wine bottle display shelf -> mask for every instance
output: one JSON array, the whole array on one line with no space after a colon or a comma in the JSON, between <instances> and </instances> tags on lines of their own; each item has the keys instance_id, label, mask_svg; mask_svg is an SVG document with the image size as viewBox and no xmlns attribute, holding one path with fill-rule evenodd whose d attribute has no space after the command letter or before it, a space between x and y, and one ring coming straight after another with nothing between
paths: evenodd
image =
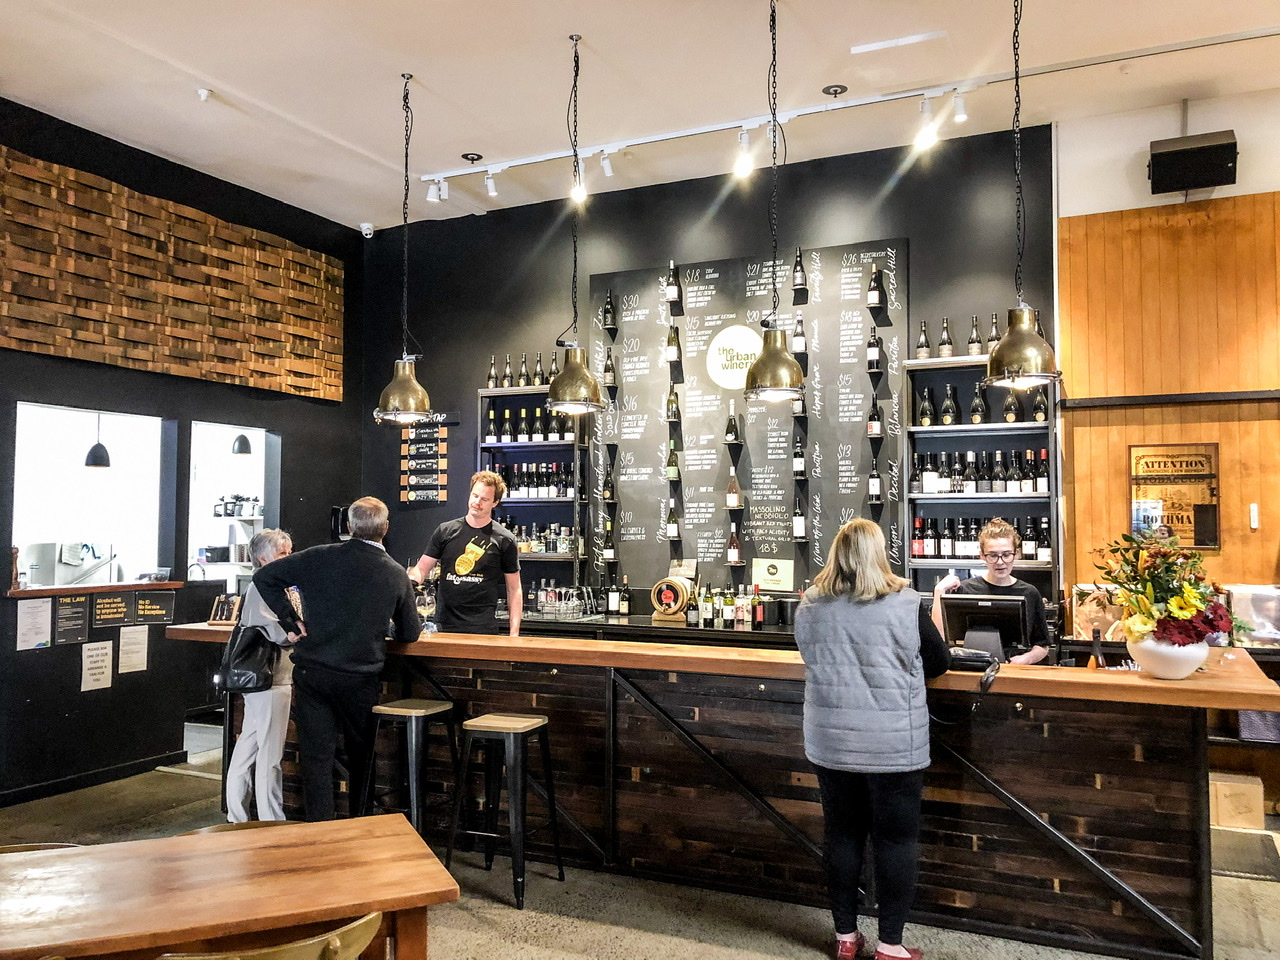
<instances>
[{"instance_id":1,"label":"wine bottle display shelf","mask_svg":"<svg viewBox=\"0 0 1280 960\"><path fill-rule=\"evenodd\" d=\"M535 385L537 386L480 388L478 393L481 398L518 396L525 396L538 393L545 394L548 390L548 384Z\"/></svg>"},{"instance_id":2,"label":"wine bottle display shelf","mask_svg":"<svg viewBox=\"0 0 1280 960\"><path fill-rule=\"evenodd\" d=\"M976 356L958 356L946 358L912 359L903 360L903 368L910 371L956 369L969 369L986 367L988 360L988 355L984 354Z\"/></svg>"},{"instance_id":3,"label":"wine bottle display shelf","mask_svg":"<svg viewBox=\"0 0 1280 960\"><path fill-rule=\"evenodd\" d=\"M981 558L967 557L951 557L949 558L909 558L907 562L910 567L921 569L982 569L986 566ZM1049 570L1053 568L1051 561L1029 560L1019 560L1014 561L1014 570Z\"/></svg>"},{"instance_id":4,"label":"wine bottle display shelf","mask_svg":"<svg viewBox=\"0 0 1280 960\"><path fill-rule=\"evenodd\" d=\"M529 505L552 504L581 503L584 502L575 498L569 497L542 497L536 498L507 496L501 503L504 505L520 505L525 506Z\"/></svg>"},{"instance_id":5,"label":"wine bottle display shelf","mask_svg":"<svg viewBox=\"0 0 1280 960\"><path fill-rule=\"evenodd\" d=\"M1046 421L1029 421L1016 423L994 422L979 424L965 423L950 425L908 426L908 433L916 435L963 435L985 433L997 433L1002 435L1017 434L1046 434L1052 425Z\"/></svg>"},{"instance_id":6,"label":"wine bottle display shelf","mask_svg":"<svg viewBox=\"0 0 1280 960\"><path fill-rule=\"evenodd\" d=\"M908 500L919 502L952 502L956 503L993 501L1006 502L1020 501L1037 502L1048 502L1051 494L1045 493L1020 494L998 493L966 494L941 493L939 494L908 494Z\"/></svg>"},{"instance_id":7,"label":"wine bottle display shelf","mask_svg":"<svg viewBox=\"0 0 1280 960\"><path fill-rule=\"evenodd\" d=\"M737 562L730 561L723 564L724 566L733 567L744 567L748 564L744 561L735 561Z\"/></svg>"},{"instance_id":8,"label":"wine bottle display shelf","mask_svg":"<svg viewBox=\"0 0 1280 960\"><path fill-rule=\"evenodd\" d=\"M518 554L520 562L531 561L542 561L573 562L579 559L575 554L551 553L523 552Z\"/></svg>"},{"instance_id":9,"label":"wine bottle display shelf","mask_svg":"<svg viewBox=\"0 0 1280 960\"><path fill-rule=\"evenodd\" d=\"M568 448L574 446L575 440L561 440L559 441L516 441L482 442L480 446L481 450L496 450L500 449L523 450L538 450L556 448Z\"/></svg>"}]
</instances>

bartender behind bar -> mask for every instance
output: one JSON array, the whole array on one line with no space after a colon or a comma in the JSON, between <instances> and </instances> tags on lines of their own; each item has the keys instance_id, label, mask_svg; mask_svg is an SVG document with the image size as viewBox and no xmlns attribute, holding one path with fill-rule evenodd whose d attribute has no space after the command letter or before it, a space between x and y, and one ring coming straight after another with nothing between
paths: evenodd
<instances>
[{"instance_id":1,"label":"bartender behind bar","mask_svg":"<svg viewBox=\"0 0 1280 960\"><path fill-rule=\"evenodd\" d=\"M952 573L939 581L934 590L932 617L940 632L944 631L940 598L945 593L953 590L963 594L1013 596L1025 596L1029 622L1023 626L1031 646L1028 651L1005 650L1010 663L1031 664L1038 663L1048 655L1049 640L1046 616L1042 597L1034 586L1013 576L1013 565L1021 544L1021 537L1009 523L998 517L985 524L979 535L980 552L987 569L983 575L962 581Z\"/></svg>"},{"instance_id":2,"label":"bartender behind bar","mask_svg":"<svg viewBox=\"0 0 1280 960\"><path fill-rule=\"evenodd\" d=\"M519 636L523 601L517 543L512 533L491 518L493 511L506 493L505 482L493 471L479 471L472 476L467 513L464 517L442 523L435 529L421 558L409 571L409 578L420 584L438 563L442 568L437 590L436 621L440 631L491 634L502 633L496 613L500 590L505 583L510 637Z\"/></svg>"}]
</instances>

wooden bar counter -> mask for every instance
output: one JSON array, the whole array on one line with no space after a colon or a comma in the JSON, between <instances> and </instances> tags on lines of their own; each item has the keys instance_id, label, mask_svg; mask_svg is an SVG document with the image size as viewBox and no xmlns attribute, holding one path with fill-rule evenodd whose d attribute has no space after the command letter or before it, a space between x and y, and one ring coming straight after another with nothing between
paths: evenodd
<instances>
[{"instance_id":1,"label":"wooden bar counter","mask_svg":"<svg viewBox=\"0 0 1280 960\"><path fill-rule=\"evenodd\" d=\"M914 920L1121 957L1212 957L1212 928L1205 714L1207 708L1280 710L1280 691L1242 649L1215 649L1204 671L1185 681L1160 681L1137 672L1006 665L975 711L978 675L950 673L930 683L933 763L926 778L920 885ZM667 641L680 631L653 628L651 640L428 634L421 643L389 646L387 696L450 697L464 716L497 711L548 715L566 855L583 866L818 905L827 903L821 856L822 819L814 774L803 754L803 665L795 649L704 646ZM429 790L443 798L454 788L442 735L431 742ZM225 638L225 629L188 625L169 628L171 638ZM396 781L390 740L381 747L380 781ZM432 821L432 835L443 840L446 809ZM529 804L536 819L542 801L535 789ZM534 841L534 857L550 853Z\"/></svg>"}]
</instances>

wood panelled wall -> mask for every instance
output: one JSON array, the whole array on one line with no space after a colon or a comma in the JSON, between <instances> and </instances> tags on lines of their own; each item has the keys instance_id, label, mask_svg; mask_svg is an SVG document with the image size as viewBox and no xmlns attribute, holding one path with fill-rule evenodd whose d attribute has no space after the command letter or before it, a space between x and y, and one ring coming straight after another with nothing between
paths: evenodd
<instances>
[{"instance_id":1,"label":"wood panelled wall","mask_svg":"<svg viewBox=\"0 0 1280 960\"><path fill-rule=\"evenodd\" d=\"M266 232L231 224L182 204L151 197L89 173L36 159L0 146L0 347L222 382L335 401L342 399L343 319L343 263Z\"/></svg>"},{"instance_id":2,"label":"wood panelled wall","mask_svg":"<svg viewBox=\"0 0 1280 960\"><path fill-rule=\"evenodd\" d=\"M1129 397L1280 388L1279 194L1271 193L1060 219L1059 354L1067 398ZM1091 581L1094 571L1091 550L1127 531L1129 502L1128 445L1159 443L1219 443L1221 551L1206 552L1207 567L1222 582L1280 583L1280 504L1268 495L1280 478L1280 404L1273 402L1161 404L1153 400L1120 407L1069 410L1064 413L1066 582ZM1249 504L1258 503L1261 513L1259 530L1249 528Z\"/></svg>"}]
</instances>

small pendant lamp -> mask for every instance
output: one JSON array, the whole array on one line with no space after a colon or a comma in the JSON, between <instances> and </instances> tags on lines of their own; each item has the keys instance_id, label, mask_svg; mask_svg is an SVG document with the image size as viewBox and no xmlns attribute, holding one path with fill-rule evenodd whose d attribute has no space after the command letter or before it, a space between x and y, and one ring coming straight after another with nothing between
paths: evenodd
<instances>
[{"instance_id":1,"label":"small pendant lamp","mask_svg":"<svg viewBox=\"0 0 1280 960\"><path fill-rule=\"evenodd\" d=\"M100 441L101 414L97 415L97 442L89 449L85 461L85 467L107 468L111 466L108 450Z\"/></svg>"},{"instance_id":2,"label":"small pendant lamp","mask_svg":"<svg viewBox=\"0 0 1280 960\"><path fill-rule=\"evenodd\" d=\"M243 434L239 434L235 439L231 451L233 455L248 455L252 453L251 444L247 436Z\"/></svg>"},{"instance_id":3,"label":"small pendant lamp","mask_svg":"<svg viewBox=\"0 0 1280 960\"><path fill-rule=\"evenodd\" d=\"M409 353L408 305L409 295L409 245L408 224L409 202L409 152L412 129L412 114L409 97L409 82L413 75L402 74L404 81L402 104L405 117L403 198L402 203L402 302L401 306L402 358L396 361L393 378L381 394L374 416L375 422L402 425L418 423L429 418L430 400L428 393L417 381L415 371L416 356Z\"/></svg>"},{"instance_id":4,"label":"small pendant lamp","mask_svg":"<svg viewBox=\"0 0 1280 960\"><path fill-rule=\"evenodd\" d=\"M557 341L557 346L566 347L564 367L548 386L547 406L551 411L573 415L597 412L606 409L599 381L588 369L585 349L578 345L578 203L575 201L571 221L573 260L571 295L572 307L572 322ZM580 66L578 47L581 36L576 34L569 37L573 42L573 79L569 105L572 121L570 127L570 140L573 157L573 178L575 188L581 185L582 174L578 146L577 101ZM571 329L572 335L566 338Z\"/></svg>"}]
</instances>

